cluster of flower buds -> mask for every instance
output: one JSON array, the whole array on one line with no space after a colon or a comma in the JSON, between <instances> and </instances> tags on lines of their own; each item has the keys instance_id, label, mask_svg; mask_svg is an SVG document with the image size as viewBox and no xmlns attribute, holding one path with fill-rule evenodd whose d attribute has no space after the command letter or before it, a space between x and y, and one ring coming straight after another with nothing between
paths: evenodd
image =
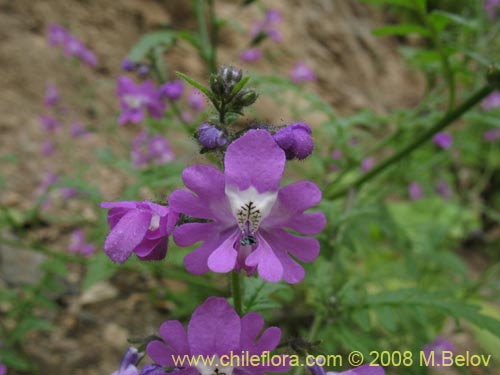
<instances>
[{"instance_id":1,"label":"cluster of flower buds","mask_svg":"<svg viewBox=\"0 0 500 375\"><path fill-rule=\"evenodd\" d=\"M144 78L148 76L150 72L150 67L149 65L145 63L135 62L127 58L125 58L122 62L122 68L124 71L131 72L135 72L142 78Z\"/></svg>"}]
</instances>

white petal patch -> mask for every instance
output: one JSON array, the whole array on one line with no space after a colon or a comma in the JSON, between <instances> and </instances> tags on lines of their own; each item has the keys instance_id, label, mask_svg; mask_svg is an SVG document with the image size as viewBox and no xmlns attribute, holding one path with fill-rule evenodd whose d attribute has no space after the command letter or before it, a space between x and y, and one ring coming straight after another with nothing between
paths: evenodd
<instances>
[{"instance_id":1,"label":"white petal patch","mask_svg":"<svg viewBox=\"0 0 500 375\"><path fill-rule=\"evenodd\" d=\"M213 365L203 364L203 361L200 361L196 367L200 373L202 375L232 375L234 367L228 366L220 366L219 363L219 358L216 354L214 357Z\"/></svg>"}]
</instances>

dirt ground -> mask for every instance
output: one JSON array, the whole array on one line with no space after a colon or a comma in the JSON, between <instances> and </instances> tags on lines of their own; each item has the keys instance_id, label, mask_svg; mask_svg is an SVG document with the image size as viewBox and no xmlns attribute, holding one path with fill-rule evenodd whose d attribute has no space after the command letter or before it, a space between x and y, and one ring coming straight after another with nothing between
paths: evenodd
<instances>
[{"instance_id":1,"label":"dirt ground","mask_svg":"<svg viewBox=\"0 0 500 375\"><path fill-rule=\"evenodd\" d=\"M92 164L91 151L109 141L94 133L81 142L71 154L71 163L64 157L40 158L40 147L43 137L37 117L44 111L42 102L47 82L56 83L70 110L68 118L77 118L94 130L115 128L109 118L116 118L118 106L113 94L122 59L142 34L168 22L177 28L195 28L195 20L188 1L120 0L0 0L0 156L16 156L17 163L2 163L3 184L0 205L23 211L31 208L33 194L46 169L53 169L63 174L72 164L89 165L85 173L94 180L105 197L112 199L120 195L127 183L127 177L114 174L105 166ZM297 60L307 61L318 75L318 80L309 87L331 103L339 113L349 113L361 108L369 108L381 112L418 103L424 83L414 72L409 71L397 53L395 41L375 38L369 33L372 28L382 23L383 15L356 0L335 1L323 0L278 0L262 2L267 8L273 7L282 11L284 20L281 29L284 35L279 62L274 67L261 61L251 68L263 71L280 71L286 75ZM28 340L26 351L39 363L42 374L99 375L114 372L126 346L126 338L147 331L154 331L166 317L164 312L147 304L147 280L136 280L142 276L118 274L111 283L102 285L92 296L78 294L67 297L59 314L49 317L59 324L55 330L36 334ZM61 23L93 49L100 61L95 71L71 63L46 43L46 28L49 23ZM168 56L168 65L201 79L206 73L195 53L189 46L180 44ZM217 1L217 13L224 18L231 18L248 30L252 21L263 17L256 7L239 8L236 1ZM238 56L248 39L245 33L223 30L218 62L238 64ZM61 227L48 229L44 239L48 246L60 249L67 239L67 229ZM269 105L259 108L269 121L282 119L281 109ZM124 129L112 136L116 145L130 140L132 131ZM96 214L91 207L73 207L80 210L84 219L95 220ZM73 93L82 93L82 81L95 100L83 100Z\"/></svg>"}]
</instances>

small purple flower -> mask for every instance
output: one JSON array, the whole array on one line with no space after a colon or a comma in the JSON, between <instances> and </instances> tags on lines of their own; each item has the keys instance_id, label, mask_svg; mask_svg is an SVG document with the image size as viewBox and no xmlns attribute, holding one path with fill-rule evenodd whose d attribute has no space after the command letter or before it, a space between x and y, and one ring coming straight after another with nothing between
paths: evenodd
<instances>
[{"instance_id":1,"label":"small purple flower","mask_svg":"<svg viewBox=\"0 0 500 375\"><path fill-rule=\"evenodd\" d=\"M170 208L147 201L140 202L126 201L121 202L102 202L100 208L111 209L108 213L108 221L111 231L106 239L104 247L106 253L113 262L124 263L130 256L134 252L141 260L158 260L163 259L166 255L168 243L168 237L172 232L178 220L178 214Z\"/></svg>"},{"instance_id":2,"label":"small purple flower","mask_svg":"<svg viewBox=\"0 0 500 375\"><path fill-rule=\"evenodd\" d=\"M367 173L369 171L374 167L375 163L375 159L373 157L369 157L364 159L363 159L361 163L361 169L363 173Z\"/></svg>"},{"instance_id":3,"label":"small purple flower","mask_svg":"<svg viewBox=\"0 0 500 375\"><path fill-rule=\"evenodd\" d=\"M486 110L491 110L495 108L500 108L500 91L496 91L492 93L486 98L484 100L482 103L482 108Z\"/></svg>"},{"instance_id":4,"label":"small purple flower","mask_svg":"<svg viewBox=\"0 0 500 375\"><path fill-rule=\"evenodd\" d=\"M162 96L167 98L170 100L175 101L179 100L183 93L184 89L184 87L183 83L179 80L175 80L166 83L160 87L160 92Z\"/></svg>"},{"instance_id":5,"label":"small purple flower","mask_svg":"<svg viewBox=\"0 0 500 375\"><path fill-rule=\"evenodd\" d=\"M341 151L337 149L334 149L331 154L331 158L334 160L342 160L343 156Z\"/></svg>"},{"instance_id":6,"label":"small purple flower","mask_svg":"<svg viewBox=\"0 0 500 375\"><path fill-rule=\"evenodd\" d=\"M442 180L440 180L436 185L436 192L442 197L446 199L450 198L452 194L452 192L450 187L446 181Z\"/></svg>"},{"instance_id":7,"label":"small purple flower","mask_svg":"<svg viewBox=\"0 0 500 375\"><path fill-rule=\"evenodd\" d=\"M50 187L52 186L58 181L59 177L51 171L47 171L44 176L44 177L41 182L36 191L35 196L39 197L47 193Z\"/></svg>"},{"instance_id":8,"label":"small purple flower","mask_svg":"<svg viewBox=\"0 0 500 375\"><path fill-rule=\"evenodd\" d=\"M74 36L70 34L68 34L64 43L64 52L66 56L80 57L81 54L85 48L84 44L77 38Z\"/></svg>"},{"instance_id":9,"label":"small purple flower","mask_svg":"<svg viewBox=\"0 0 500 375\"><path fill-rule=\"evenodd\" d=\"M262 50L258 48L251 48L243 51L240 55L240 60L247 63L251 63L260 60L262 57Z\"/></svg>"},{"instance_id":10,"label":"small purple flower","mask_svg":"<svg viewBox=\"0 0 500 375\"><path fill-rule=\"evenodd\" d=\"M52 107L52 106L56 105L59 100L59 93L56 85L52 84L48 84L47 87L44 100L44 105L47 107Z\"/></svg>"},{"instance_id":11,"label":"small purple flower","mask_svg":"<svg viewBox=\"0 0 500 375\"><path fill-rule=\"evenodd\" d=\"M97 66L98 62L97 58L93 51L87 48L83 48L80 53L79 56L84 63L89 67L91 68L95 68Z\"/></svg>"},{"instance_id":12,"label":"small purple flower","mask_svg":"<svg viewBox=\"0 0 500 375\"><path fill-rule=\"evenodd\" d=\"M94 245L90 244L85 241L85 235L82 229L79 228L73 231L71 235L71 240L70 244L68 248L69 252L82 255L87 257L92 255L94 253L95 249Z\"/></svg>"},{"instance_id":13,"label":"small purple flower","mask_svg":"<svg viewBox=\"0 0 500 375\"><path fill-rule=\"evenodd\" d=\"M423 196L423 190L420 184L416 183L417 182L413 182L409 184L408 189L408 193L410 197L411 200L415 201L421 199Z\"/></svg>"},{"instance_id":14,"label":"small purple flower","mask_svg":"<svg viewBox=\"0 0 500 375\"><path fill-rule=\"evenodd\" d=\"M78 194L79 193L77 188L71 187L66 187L64 186L59 189L59 193L60 192L62 198L66 200L69 199L76 197Z\"/></svg>"},{"instance_id":15,"label":"small purple flower","mask_svg":"<svg viewBox=\"0 0 500 375\"><path fill-rule=\"evenodd\" d=\"M274 138L277 143L285 152L287 160L297 159L302 160L308 157L312 153L314 146L313 140L311 136L312 132L311 128L304 122L300 122L289 125L277 132L274 136Z\"/></svg>"},{"instance_id":16,"label":"small purple flower","mask_svg":"<svg viewBox=\"0 0 500 375\"><path fill-rule=\"evenodd\" d=\"M194 311L186 330L178 320L168 320L161 325L159 333L162 341L157 340L149 343L146 350L147 354L158 364L163 366L176 367L175 358L182 358L186 356L213 356L219 359L223 356L229 357L232 353L246 353L250 356L260 356L267 352L273 351L278 345L281 338L281 330L277 327L271 327L266 329L261 333L264 327L264 318L258 313L249 313L240 318L234 309L227 302L224 298L210 297ZM261 375L268 372L285 372L291 368L283 356L280 367L265 363L252 366L242 366L237 363L233 363L234 366L219 366L200 363L195 367L191 367L186 362L180 372L185 375L227 374Z\"/></svg>"},{"instance_id":17,"label":"small purple flower","mask_svg":"<svg viewBox=\"0 0 500 375\"><path fill-rule=\"evenodd\" d=\"M265 34L276 43L280 43L283 38L281 32L276 27L281 23L282 17L281 12L275 9L272 9L267 11L265 19L261 22L254 23L250 34L252 38L256 38L260 34Z\"/></svg>"},{"instance_id":18,"label":"small purple flower","mask_svg":"<svg viewBox=\"0 0 500 375\"><path fill-rule=\"evenodd\" d=\"M199 127L198 132L198 140L202 146L208 149L214 149L220 147L222 147L226 145L228 141L223 132L214 126L206 123L204 123Z\"/></svg>"},{"instance_id":19,"label":"small purple flower","mask_svg":"<svg viewBox=\"0 0 500 375\"><path fill-rule=\"evenodd\" d=\"M7 368L4 364L0 363L0 375L7 375Z\"/></svg>"},{"instance_id":20,"label":"small purple flower","mask_svg":"<svg viewBox=\"0 0 500 375\"><path fill-rule=\"evenodd\" d=\"M448 133L444 132L441 132L434 135L433 140L434 144L439 147L443 149L447 149L451 147L452 145L453 140L452 136Z\"/></svg>"},{"instance_id":21,"label":"small purple flower","mask_svg":"<svg viewBox=\"0 0 500 375\"><path fill-rule=\"evenodd\" d=\"M131 72L133 72L137 67L137 63L127 58L125 58L122 62L121 67L124 71Z\"/></svg>"},{"instance_id":22,"label":"small purple flower","mask_svg":"<svg viewBox=\"0 0 500 375\"><path fill-rule=\"evenodd\" d=\"M384 375L385 372L382 366L368 364L357 367L353 369L341 372L325 372L324 368L320 364L316 364L312 366L307 366L307 369L310 371L311 375Z\"/></svg>"},{"instance_id":23,"label":"small purple flower","mask_svg":"<svg viewBox=\"0 0 500 375\"><path fill-rule=\"evenodd\" d=\"M312 81L316 80L316 76L315 74L309 66L302 62L298 62L293 68L291 72L291 78L294 83L299 84L303 82Z\"/></svg>"},{"instance_id":24,"label":"small purple flower","mask_svg":"<svg viewBox=\"0 0 500 375\"><path fill-rule=\"evenodd\" d=\"M139 355L138 350L132 347L129 347L122 360L119 369L110 375L139 375L139 370L135 367L139 359Z\"/></svg>"},{"instance_id":25,"label":"small purple flower","mask_svg":"<svg viewBox=\"0 0 500 375\"><path fill-rule=\"evenodd\" d=\"M425 358L434 358L433 363L439 366L439 364L443 363L442 360L443 352L454 352L455 350L453 343L446 339L441 337L437 337L433 342L429 344L424 346L423 351ZM432 363L431 366L432 368Z\"/></svg>"},{"instance_id":26,"label":"small purple flower","mask_svg":"<svg viewBox=\"0 0 500 375\"><path fill-rule=\"evenodd\" d=\"M149 141L149 150L151 157L152 162L158 165L162 165L174 160L175 156L173 152L167 139L159 135L157 135L152 137Z\"/></svg>"},{"instance_id":27,"label":"small purple flower","mask_svg":"<svg viewBox=\"0 0 500 375\"><path fill-rule=\"evenodd\" d=\"M161 96L159 92L152 81L146 81L140 84L136 84L129 78L125 76L120 76L118 80L117 90L116 94L120 99L120 104L122 111L122 113L119 118L119 124L122 125L128 122L136 124L140 122L144 119L145 111L147 109L150 115L157 120L161 119L165 110L165 105L161 99Z\"/></svg>"},{"instance_id":28,"label":"small purple flower","mask_svg":"<svg viewBox=\"0 0 500 375\"><path fill-rule=\"evenodd\" d=\"M42 115L39 117L40 123L41 125L44 130L48 132L53 133L60 129L61 127L61 123L54 117L50 115Z\"/></svg>"},{"instance_id":29,"label":"small purple flower","mask_svg":"<svg viewBox=\"0 0 500 375\"><path fill-rule=\"evenodd\" d=\"M207 104L203 95L199 90L195 89L194 89L189 92L188 97L188 102L192 110L196 112L200 112L204 110Z\"/></svg>"},{"instance_id":30,"label":"small purple flower","mask_svg":"<svg viewBox=\"0 0 500 375\"><path fill-rule=\"evenodd\" d=\"M319 243L316 239L289 233L286 228L307 235L319 234L327 224L323 212L304 213L310 208L318 204L322 197L321 191L314 183L307 181L298 182L279 189L286 161L285 153L266 130L257 129L249 131L229 145L224 158L225 173L212 166L196 165L185 169L182 175L184 183L190 190L175 190L168 199L172 209L192 217L209 220L209 222L183 224L174 230L174 239L178 246L190 246L203 240L202 245L185 257L184 262L187 270L194 274L202 274L211 271L221 273L245 269L249 275L257 270L261 278L274 283L282 279L289 283L296 283L304 278L304 270L289 254L306 263L314 261L320 252Z\"/></svg>"},{"instance_id":31,"label":"small purple flower","mask_svg":"<svg viewBox=\"0 0 500 375\"><path fill-rule=\"evenodd\" d=\"M131 153L133 168L140 168L153 163L157 165L163 165L173 160L175 156L171 149L167 139L159 135L150 137L147 132L143 131L133 140Z\"/></svg>"},{"instance_id":32,"label":"small purple flower","mask_svg":"<svg viewBox=\"0 0 500 375\"><path fill-rule=\"evenodd\" d=\"M49 139L45 139L42 145L42 155L44 156L48 156L52 155L55 151L55 145L52 140Z\"/></svg>"},{"instance_id":33,"label":"small purple flower","mask_svg":"<svg viewBox=\"0 0 500 375\"><path fill-rule=\"evenodd\" d=\"M73 122L71 125L70 133L71 137L76 138L80 138L85 136L89 134L89 131L79 122Z\"/></svg>"},{"instance_id":34,"label":"small purple flower","mask_svg":"<svg viewBox=\"0 0 500 375\"><path fill-rule=\"evenodd\" d=\"M487 131L484 132L483 137L486 142L494 142L500 139L500 128L494 128L496 129L491 129Z\"/></svg>"},{"instance_id":35,"label":"small purple flower","mask_svg":"<svg viewBox=\"0 0 500 375\"><path fill-rule=\"evenodd\" d=\"M148 75L150 71L150 67L149 66L145 64L141 64L137 69L137 75L138 73L139 77L144 78Z\"/></svg>"},{"instance_id":36,"label":"small purple flower","mask_svg":"<svg viewBox=\"0 0 500 375\"><path fill-rule=\"evenodd\" d=\"M485 9L488 14L489 18L492 20L494 20L500 16L500 0L485 0L484 5Z\"/></svg>"},{"instance_id":37,"label":"small purple flower","mask_svg":"<svg viewBox=\"0 0 500 375\"><path fill-rule=\"evenodd\" d=\"M55 24L50 24L48 28L47 35L48 41L51 46L59 46L64 44L69 34L68 33L62 26Z\"/></svg>"}]
</instances>

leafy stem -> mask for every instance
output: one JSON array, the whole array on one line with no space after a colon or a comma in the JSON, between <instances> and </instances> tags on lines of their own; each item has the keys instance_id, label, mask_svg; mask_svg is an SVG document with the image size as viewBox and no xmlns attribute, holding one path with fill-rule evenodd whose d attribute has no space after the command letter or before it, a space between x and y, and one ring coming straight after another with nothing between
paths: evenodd
<instances>
[{"instance_id":1,"label":"leafy stem","mask_svg":"<svg viewBox=\"0 0 500 375\"><path fill-rule=\"evenodd\" d=\"M243 311L242 306L242 296L240 280L239 274L236 270L231 273L231 290L235 309L239 316L242 316Z\"/></svg>"}]
</instances>

